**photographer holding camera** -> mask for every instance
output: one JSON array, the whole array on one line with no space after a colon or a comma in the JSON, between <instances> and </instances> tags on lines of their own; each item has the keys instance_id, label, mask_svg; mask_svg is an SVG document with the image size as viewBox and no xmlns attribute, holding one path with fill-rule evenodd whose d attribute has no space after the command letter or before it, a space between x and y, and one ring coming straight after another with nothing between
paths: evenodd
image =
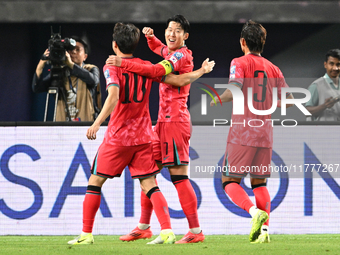
<instances>
[{"instance_id":1,"label":"photographer holding camera","mask_svg":"<svg viewBox=\"0 0 340 255\"><path fill-rule=\"evenodd\" d=\"M56 121L94 121L101 108L100 88L99 69L94 65L84 63L88 55L88 46L86 42L77 36L73 36L72 39L55 39L56 37L54 34L54 38L49 41L49 48L45 50L44 54L38 64L33 78L32 87L33 91L37 93L42 92L47 92L50 87L58 87L59 91L56 114ZM49 59L51 66L51 71L46 77L42 77L43 69ZM60 34L56 35L60 38Z\"/></svg>"}]
</instances>

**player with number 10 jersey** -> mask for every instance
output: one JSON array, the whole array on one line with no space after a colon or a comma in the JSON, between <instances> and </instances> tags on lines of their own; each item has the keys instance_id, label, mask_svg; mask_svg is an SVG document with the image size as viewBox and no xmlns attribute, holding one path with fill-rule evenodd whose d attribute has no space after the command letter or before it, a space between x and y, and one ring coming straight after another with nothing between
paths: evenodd
<instances>
[{"instance_id":1,"label":"player with number 10 jersey","mask_svg":"<svg viewBox=\"0 0 340 255\"><path fill-rule=\"evenodd\" d=\"M149 110L149 96L153 79L141 76L127 71L118 67L105 65L104 68L104 73L107 84L107 88L110 86L118 86L120 89L120 97L119 102L111 115L109 124L105 136L105 141L113 145L128 146L133 146L142 144L151 143L153 134ZM151 64L150 62L142 60L138 58L129 58L129 60L142 64Z\"/></svg>"}]
</instances>

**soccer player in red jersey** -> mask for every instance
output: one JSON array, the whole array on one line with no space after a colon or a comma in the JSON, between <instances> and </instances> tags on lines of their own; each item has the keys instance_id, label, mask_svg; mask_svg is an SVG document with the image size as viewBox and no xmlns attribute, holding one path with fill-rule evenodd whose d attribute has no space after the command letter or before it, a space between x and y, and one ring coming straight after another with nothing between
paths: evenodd
<instances>
[{"instance_id":1,"label":"soccer player in red jersey","mask_svg":"<svg viewBox=\"0 0 340 255\"><path fill-rule=\"evenodd\" d=\"M197 200L196 195L188 177L189 149L189 140L191 136L191 123L190 116L187 106L187 102L190 89L190 85L179 88L166 83L166 81L159 84L159 95L160 97L158 119L157 123L155 127L155 131L159 139L158 145L154 147L155 158L160 168L164 166L169 168L172 181L176 188L179 198L181 206L187 218L189 225L189 231L183 238L175 243L193 243L202 242L205 238L201 230L198 218L197 207ZM173 71L180 74L192 72L193 68L193 61L192 52L185 46L185 41L189 36L190 25L186 18L181 15L176 15L168 19L165 33L166 45L161 42L154 34L152 29L148 27L142 28L145 35L150 49L155 53L170 61ZM148 198L141 192L141 203L142 211L140 220L138 225L130 234L120 237L121 240L126 241L136 240L135 235L149 230L151 216L153 207ZM137 65L130 65L128 60L123 60L122 67L134 72L138 70L133 68Z\"/></svg>"},{"instance_id":2,"label":"soccer player in red jersey","mask_svg":"<svg viewBox=\"0 0 340 255\"><path fill-rule=\"evenodd\" d=\"M171 229L170 217L166 200L155 183L155 175L160 171L155 163L152 150L152 140L153 134L149 110L149 96L153 80L127 71L117 67L105 65L104 70L107 85L108 95L102 110L99 116L87 132L88 139L96 139L96 134L102 122L111 114L110 121L103 141L99 148L91 169L92 174L89 180L88 186L83 205L83 232L76 238L67 243L74 245L83 244L92 244L94 241L92 233L95 215L100 205L101 188L107 178L119 177L124 169L128 165L132 178L139 179L142 190L152 204L161 226L161 232L157 243L175 243L175 236ZM116 23L114 30L112 47L117 56L128 58L132 61L146 65L151 63L133 57L132 53L138 44L140 32L133 24ZM167 81L177 86L183 86L190 83L191 79L196 79L205 73L212 70L214 63L205 60L201 69L194 72L177 76L171 75L164 77ZM157 65L155 76L160 76L168 74L166 66L170 64L166 61Z\"/></svg>"},{"instance_id":3,"label":"soccer player in red jersey","mask_svg":"<svg viewBox=\"0 0 340 255\"><path fill-rule=\"evenodd\" d=\"M281 98L281 88L288 86L280 69L261 56L265 42L267 33L264 27L260 24L250 20L243 26L240 40L241 48L244 53L244 56L231 60L230 71L229 84L233 85L238 89L242 90L244 97L244 115L237 115L233 113L227 141L227 146L223 164L226 170L223 174L222 179L223 186L225 191L235 204L248 212L252 217L252 227L249 238L251 242L260 243L266 243L270 242L269 233L269 218L271 203L270 197L266 185L266 178L270 176L269 167L271 163L273 139L273 129L271 120L271 114L263 115L254 114L248 107L248 99L250 96L254 108L258 110L266 110L271 109L273 102L273 97L277 97ZM246 176L249 171L251 179L251 184L256 200L256 207L252 202L247 194L240 185L241 179ZM228 88L220 97L223 103L238 99L234 96ZM286 94L286 98L293 98L292 94ZM249 88L252 88L252 94L248 94ZM279 99L277 106L281 107L281 102ZM214 106L213 101L209 105ZM277 90L278 95L273 92Z\"/></svg>"}]
</instances>

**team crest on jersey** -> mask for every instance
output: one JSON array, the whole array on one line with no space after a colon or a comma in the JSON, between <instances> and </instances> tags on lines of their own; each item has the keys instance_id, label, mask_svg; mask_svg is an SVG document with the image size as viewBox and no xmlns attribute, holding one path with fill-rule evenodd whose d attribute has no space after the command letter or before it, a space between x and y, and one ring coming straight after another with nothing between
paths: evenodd
<instances>
[{"instance_id":1,"label":"team crest on jersey","mask_svg":"<svg viewBox=\"0 0 340 255\"><path fill-rule=\"evenodd\" d=\"M180 52L176 52L170 57L170 61L173 63L175 63L183 57L183 54Z\"/></svg>"}]
</instances>

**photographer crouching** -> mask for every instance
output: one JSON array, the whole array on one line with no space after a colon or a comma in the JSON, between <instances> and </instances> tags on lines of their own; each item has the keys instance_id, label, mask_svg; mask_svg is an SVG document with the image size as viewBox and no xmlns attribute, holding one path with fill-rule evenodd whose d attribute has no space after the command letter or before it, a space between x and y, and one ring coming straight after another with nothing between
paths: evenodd
<instances>
[{"instance_id":1,"label":"photographer crouching","mask_svg":"<svg viewBox=\"0 0 340 255\"><path fill-rule=\"evenodd\" d=\"M37 93L42 92L48 92L50 87L57 87L59 91L57 100L57 108L55 114L55 121L94 121L101 108L100 82L99 73L99 69L94 65L84 63L88 56L89 47L87 43L76 35L71 38L60 39L60 34L49 40L49 48L45 50L44 54L38 64L33 78L32 87L33 91ZM45 66L48 60L52 66L49 74L43 78L42 73ZM46 120L46 111L45 118Z\"/></svg>"}]
</instances>

